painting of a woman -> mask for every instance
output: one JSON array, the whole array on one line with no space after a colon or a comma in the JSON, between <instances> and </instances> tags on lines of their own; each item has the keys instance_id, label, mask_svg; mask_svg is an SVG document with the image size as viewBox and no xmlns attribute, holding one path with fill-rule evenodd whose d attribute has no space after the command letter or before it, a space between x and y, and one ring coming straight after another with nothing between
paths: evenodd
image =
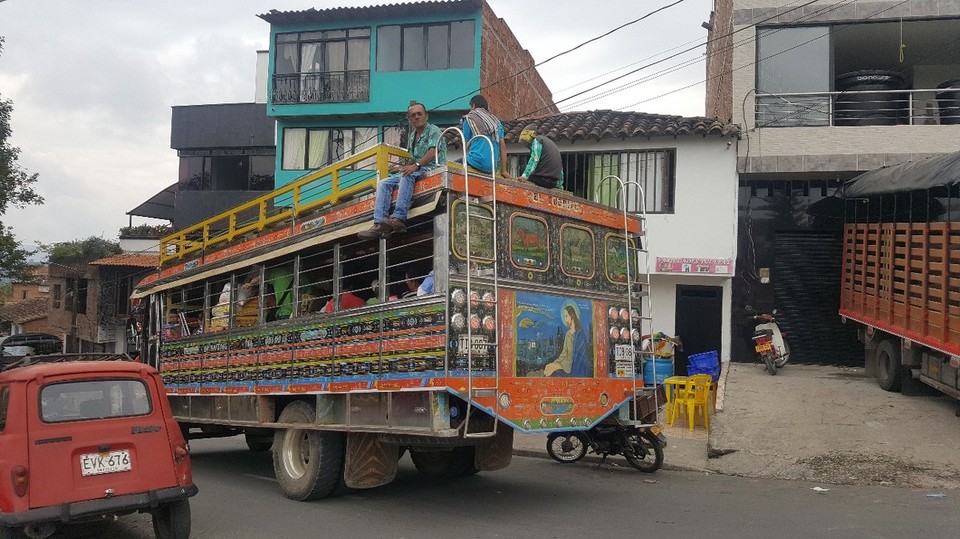
<instances>
[{"instance_id":1,"label":"painting of a woman","mask_svg":"<svg viewBox=\"0 0 960 539\"><path fill-rule=\"evenodd\" d=\"M578 310L574 304L568 303L562 308L562 318L567 330L564 336L562 347L556 360L544 366L544 376L552 376L589 377L593 376L593 366L591 361L587 342L588 340L582 327Z\"/></svg>"}]
</instances>

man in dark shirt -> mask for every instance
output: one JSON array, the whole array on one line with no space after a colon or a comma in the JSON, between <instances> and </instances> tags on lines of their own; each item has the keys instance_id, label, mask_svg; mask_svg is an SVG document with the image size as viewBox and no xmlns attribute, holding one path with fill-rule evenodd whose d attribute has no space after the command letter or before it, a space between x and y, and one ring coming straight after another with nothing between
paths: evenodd
<instances>
[{"instance_id":1,"label":"man in dark shirt","mask_svg":"<svg viewBox=\"0 0 960 539\"><path fill-rule=\"evenodd\" d=\"M521 132L519 140L522 144L530 148L530 157L526 167L518 179L522 181L529 181L541 187L550 188L563 188L563 175L561 158L559 149L552 140L542 135L536 135L536 124L529 124Z\"/></svg>"}]
</instances>

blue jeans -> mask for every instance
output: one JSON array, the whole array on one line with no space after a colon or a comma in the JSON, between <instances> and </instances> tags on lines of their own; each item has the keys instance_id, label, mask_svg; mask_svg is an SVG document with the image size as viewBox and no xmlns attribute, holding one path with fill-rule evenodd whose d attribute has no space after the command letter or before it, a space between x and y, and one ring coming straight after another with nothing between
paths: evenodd
<instances>
[{"instance_id":1,"label":"blue jeans","mask_svg":"<svg viewBox=\"0 0 960 539\"><path fill-rule=\"evenodd\" d=\"M420 169L409 175L391 175L378 182L374 215L374 222L378 223L390 215L390 210L394 189L398 187L398 198L393 212L393 216L403 221L407 220L407 213L411 205L415 182L426 174L426 170Z\"/></svg>"}]
</instances>

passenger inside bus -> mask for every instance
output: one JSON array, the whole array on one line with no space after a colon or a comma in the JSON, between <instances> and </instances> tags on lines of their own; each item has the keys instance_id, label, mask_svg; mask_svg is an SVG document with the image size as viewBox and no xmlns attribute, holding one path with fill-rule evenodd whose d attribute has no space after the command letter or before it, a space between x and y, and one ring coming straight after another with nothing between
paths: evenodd
<instances>
[{"instance_id":1,"label":"passenger inside bus","mask_svg":"<svg viewBox=\"0 0 960 539\"><path fill-rule=\"evenodd\" d=\"M257 324L259 320L261 275L262 270L261 266L253 266L249 271L237 295L236 327L247 327ZM264 308L270 309L276 306L276 299L273 288L269 283L264 283Z\"/></svg>"},{"instance_id":2,"label":"passenger inside bus","mask_svg":"<svg viewBox=\"0 0 960 539\"><path fill-rule=\"evenodd\" d=\"M340 310L350 309L363 306L367 303L363 299L353 293L353 285L349 279L344 279L342 287L342 291L340 297ZM335 309L334 300L331 298L323 308L323 312L332 313Z\"/></svg>"},{"instance_id":3,"label":"passenger inside bus","mask_svg":"<svg viewBox=\"0 0 960 539\"><path fill-rule=\"evenodd\" d=\"M290 318L293 312L293 290L294 279L292 263L284 263L266 269L265 304L273 303L274 307L268 307L265 313L266 321L282 320ZM267 297L267 290L274 292Z\"/></svg>"}]
</instances>

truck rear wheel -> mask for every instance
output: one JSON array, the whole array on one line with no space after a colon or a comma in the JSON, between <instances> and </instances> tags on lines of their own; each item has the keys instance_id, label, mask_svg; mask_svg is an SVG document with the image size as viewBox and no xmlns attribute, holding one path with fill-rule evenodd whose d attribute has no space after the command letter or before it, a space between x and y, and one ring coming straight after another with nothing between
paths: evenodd
<instances>
[{"instance_id":1,"label":"truck rear wheel","mask_svg":"<svg viewBox=\"0 0 960 539\"><path fill-rule=\"evenodd\" d=\"M277 430L274 436L273 449L273 461L275 474L284 493L288 498L303 501L326 497L339 486L343 471L345 445L342 433L316 430L288 428ZM315 408L305 401L294 401L284 408L279 418L279 423L315 423Z\"/></svg>"},{"instance_id":2,"label":"truck rear wheel","mask_svg":"<svg viewBox=\"0 0 960 539\"><path fill-rule=\"evenodd\" d=\"M894 392L900 391L902 383L902 377L903 373L900 350L891 339L886 339L879 344L876 353L878 372L877 376L879 385L883 390Z\"/></svg>"}]
</instances>

